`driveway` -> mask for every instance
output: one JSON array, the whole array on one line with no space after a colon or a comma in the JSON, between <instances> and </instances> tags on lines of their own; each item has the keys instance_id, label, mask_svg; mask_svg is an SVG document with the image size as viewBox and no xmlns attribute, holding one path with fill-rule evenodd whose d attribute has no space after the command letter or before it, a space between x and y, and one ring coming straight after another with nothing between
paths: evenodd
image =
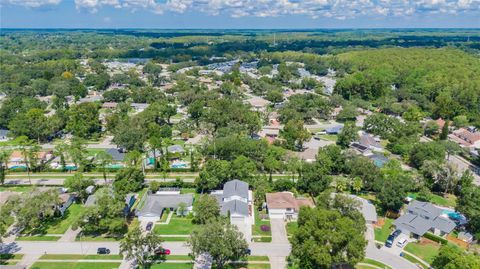
<instances>
[{"instance_id":1,"label":"driveway","mask_svg":"<svg viewBox=\"0 0 480 269\"><path fill-rule=\"evenodd\" d=\"M285 221L282 219L271 219L270 221L271 227L272 239L272 243L289 243L286 231L285 225Z\"/></svg>"}]
</instances>

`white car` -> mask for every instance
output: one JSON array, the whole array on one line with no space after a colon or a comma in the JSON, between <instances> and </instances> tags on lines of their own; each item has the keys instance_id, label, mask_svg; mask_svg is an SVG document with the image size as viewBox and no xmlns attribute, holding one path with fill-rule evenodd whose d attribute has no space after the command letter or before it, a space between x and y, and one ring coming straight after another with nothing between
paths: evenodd
<instances>
[{"instance_id":1,"label":"white car","mask_svg":"<svg viewBox=\"0 0 480 269\"><path fill-rule=\"evenodd\" d=\"M401 236L397 242L396 246L397 245L400 248L402 248L406 246L407 243L408 245L408 241L406 237L405 236Z\"/></svg>"}]
</instances>

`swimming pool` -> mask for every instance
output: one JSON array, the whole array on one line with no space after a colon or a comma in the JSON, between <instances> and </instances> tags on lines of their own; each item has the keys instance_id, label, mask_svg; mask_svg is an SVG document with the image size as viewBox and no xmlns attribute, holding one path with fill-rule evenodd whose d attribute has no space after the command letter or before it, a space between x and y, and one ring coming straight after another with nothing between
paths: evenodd
<instances>
[{"instance_id":1,"label":"swimming pool","mask_svg":"<svg viewBox=\"0 0 480 269\"><path fill-rule=\"evenodd\" d=\"M188 167L187 163L183 162L178 162L171 164L170 167L173 168L186 168Z\"/></svg>"}]
</instances>

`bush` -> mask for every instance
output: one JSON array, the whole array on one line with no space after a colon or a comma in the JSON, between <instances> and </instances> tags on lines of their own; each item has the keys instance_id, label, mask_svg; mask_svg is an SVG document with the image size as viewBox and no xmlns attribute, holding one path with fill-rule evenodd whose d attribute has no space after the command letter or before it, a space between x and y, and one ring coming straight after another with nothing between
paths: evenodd
<instances>
[{"instance_id":1,"label":"bush","mask_svg":"<svg viewBox=\"0 0 480 269\"><path fill-rule=\"evenodd\" d=\"M441 237L435 235L431 233L426 233L422 236L424 237L431 240L441 244L447 244L448 242L449 241Z\"/></svg>"},{"instance_id":2,"label":"bush","mask_svg":"<svg viewBox=\"0 0 480 269\"><path fill-rule=\"evenodd\" d=\"M261 225L261 227L260 227L263 232L269 232L270 230L270 226L268 225Z\"/></svg>"}]
</instances>

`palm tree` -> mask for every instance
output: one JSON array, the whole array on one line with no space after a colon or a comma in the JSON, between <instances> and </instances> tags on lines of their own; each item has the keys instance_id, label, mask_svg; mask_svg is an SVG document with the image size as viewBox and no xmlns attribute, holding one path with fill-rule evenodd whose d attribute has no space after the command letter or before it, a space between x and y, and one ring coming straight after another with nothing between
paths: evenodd
<instances>
[{"instance_id":1,"label":"palm tree","mask_svg":"<svg viewBox=\"0 0 480 269\"><path fill-rule=\"evenodd\" d=\"M54 153L55 155L60 157L60 163L62 168L62 172L65 172L66 170L66 155L68 150L68 146L66 143L62 142L58 144L57 144L54 149Z\"/></svg>"},{"instance_id":2,"label":"palm tree","mask_svg":"<svg viewBox=\"0 0 480 269\"><path fill-rule=\"evenodd\" d=\"M107 177L106 170L108 165L112 164L113 160L113 158L111 155L104 151L100 151L96 156L96 162L101 168L105 184L107 183Z\"/></svg>"},{"instance_id":3,"label":"palm tree","mask_svg":"<svg viewBox=\"0 0 480 269\"><path fill-rule=\"evenodd\" d=\"M0 184L3 185L5 180L5 176L7 168L7 163L11 153L10 151L2 151L4 150L0 151Z\"/></svg>"}]
</instances>

